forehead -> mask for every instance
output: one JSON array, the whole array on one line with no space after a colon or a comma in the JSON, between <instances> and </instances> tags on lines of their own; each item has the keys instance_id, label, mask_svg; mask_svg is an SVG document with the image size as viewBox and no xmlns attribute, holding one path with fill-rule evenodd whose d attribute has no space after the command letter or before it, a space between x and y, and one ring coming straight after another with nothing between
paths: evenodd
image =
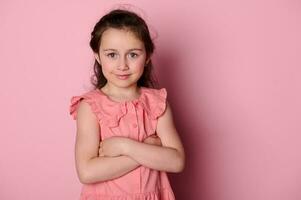
<instances>
[{"instance_id":1,"label":"forehead","mask_svg":"<svg viewBox=\"0 0 301 200\"><path fill-rule=\"evenodd\" d=\"M104 48L121 49L139 48L143 48L144 46L143 42L131 31L127 29L122 29L110 28L105 31L104 31L102 35L100 48Z\"/></svg>"}]
</instances>

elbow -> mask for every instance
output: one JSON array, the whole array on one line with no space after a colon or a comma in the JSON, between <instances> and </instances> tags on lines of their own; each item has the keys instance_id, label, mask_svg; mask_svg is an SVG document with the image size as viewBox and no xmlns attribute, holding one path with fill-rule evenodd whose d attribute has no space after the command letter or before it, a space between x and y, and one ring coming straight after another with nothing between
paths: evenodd
<instances>
[{"instance_id":1,"label":"elbow","mask_svg":"<svg viewBox=\"0 0 301 200\"><path fill-rule=\"evenodd\" d=\"M78 173L78 175L79 181L83 184L87 184L91 183L91 181L87 172L82 172L84 171Z\"/></svg>"},{"instance_id":2,"label":"elbow","mask_svg":"<svg viewBox=\"0 0 301 200\"><path fill-rule=\"evenodd\" d=\"M76 165L76 171L78 179L79 179L80 183L84 184L88 184L89 182L89 177L88 173L87 164L82 162L77 162Z\"/></svg>"},{"instance_id":3,"label":"elbow","mask_svg":"<svg viewBox=\"0 0 301 200\"><path fill-rule=\"evenodd\" d=\"M86 162L78 162L76 166L76 169L79 181L83 184L89 184L93 183L93 176L91 168L90 170L90 165L89 161L84 161Z\"/></svg>"},{"instance_id":4,"label":"elbow","mask_svg":"<svg viewBox=\"0 0 301 200\"><path fill-rule=\"evenodd\" d=\"M77 166L77 173L79 181L83 184L89 184L93 183L93 176L90 169L86 166L88 165L80 165L82 166Z\"/></svg>"},{"instance_id":5,"label":"elbow","mask_svg":"<svg viewBox=\"0 0 301 200\"><path fill-rule=\"evenodd\" d=\"M179 152L179 155L174 163L173 168L171 172L175 173L179 173L183 171L185 167L185 157L184 153L180 154Z\"/></svg>"},{"instance_id":6,"label":"elbow","mask_svg":"<svg viewBox=\"0 0 301 200\"><path fill-rule=\"evenodd\" d=\"M78 176L79 180L82 184L92 184L97 182L104 181L106 180L104 176L103 175L101 176L96 177L96 175L92 173L92 171L88 169L84 169L86 170L81 170L78 172Z\"/></svg>"},{"instance_id":7,"label":"elbow","mask_svg":"<svg viewBox=\"0 0 301 200\"><path fill-rule=\"evenodd\" d=\"M185 167L185 165L184 161L179 161L178 165L177 163L176 165L173 172L175 173L179 173L183 171Z\"/></svg>"}]
</instances>

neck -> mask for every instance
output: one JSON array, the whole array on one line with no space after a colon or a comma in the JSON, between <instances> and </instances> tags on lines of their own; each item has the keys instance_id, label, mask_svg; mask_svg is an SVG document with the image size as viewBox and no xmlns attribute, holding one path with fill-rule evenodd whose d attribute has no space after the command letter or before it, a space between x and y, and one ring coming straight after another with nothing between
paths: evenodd
<instances>
[{"instance_id":1,"label":"neck","mask_svg":"<svg viewBox=\"0 0 301 200\"><path fill-rule=\"evenodd\" d=\"M140 94L139 93L139 88L137 85L137 84L127 87L117 87L108 83L102 88L102 91L108 95L109 96L115 98L119 100L129 100L137 98Z\"/></svg>"}]
</instances>

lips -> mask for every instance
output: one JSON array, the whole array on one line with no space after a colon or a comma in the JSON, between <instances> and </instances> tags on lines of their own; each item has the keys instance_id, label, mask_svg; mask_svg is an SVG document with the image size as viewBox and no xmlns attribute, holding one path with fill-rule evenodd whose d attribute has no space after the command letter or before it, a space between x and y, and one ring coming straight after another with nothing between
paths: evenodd
<instances>
[{"instance_id":1,"label":"lips","mask_svg":"<svg viewBox=\"0 0 301 200\"><path fill-rule=\"evenodd\" d=\"M127 74L121 75L116 74L117 78L123 80L127 79L130 75L131 74Z\"/></svg>"}]
</instances>

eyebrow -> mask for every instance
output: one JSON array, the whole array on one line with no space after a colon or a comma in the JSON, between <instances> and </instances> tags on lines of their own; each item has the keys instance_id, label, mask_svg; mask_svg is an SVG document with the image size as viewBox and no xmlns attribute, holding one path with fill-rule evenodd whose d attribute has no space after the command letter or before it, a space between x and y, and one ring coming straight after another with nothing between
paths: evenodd
<instances>
[{"instance_id":1,"label":"eyebrow","mask_svg":"<svg viewBox=\"0 0 301 200\"><path fill-rule=\"evenodd\" d=\"M134 50L139 51L143 51L143 49L137 48L133 48L131 49L126 50L129 51L136 51ZM117 49L113 49L109 48L111 49L105 49L102 51L119 51Z\"/></svg>"}]
</instances>

